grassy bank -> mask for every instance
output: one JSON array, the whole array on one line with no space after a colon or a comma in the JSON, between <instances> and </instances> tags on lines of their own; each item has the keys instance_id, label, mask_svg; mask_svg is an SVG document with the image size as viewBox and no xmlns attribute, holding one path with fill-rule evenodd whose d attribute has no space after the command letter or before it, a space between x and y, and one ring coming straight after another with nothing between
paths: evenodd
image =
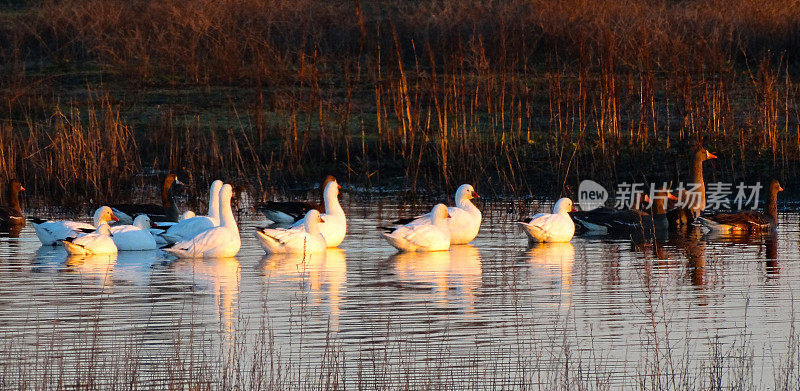
<instances>
[{"instance_id":1,"label":"grassy bank","mask_svg":"<svg viewBox=\"0 0 800 391\"><path fill-rule=\"evenodd\" d=\"M297 2L241 0L218 2L167 1L71 0L7 4L0 17L0 89L3 101L1 179L20 176L29 188L62 202L117 196L120 188L158 181L140 177L140 173L182 169L200 184L219 176L243 184L259 197L270 190L315 181L329 172L350 183L372 187L442 191L469 180L489 194L571 194L578 180L589 177L601 181L685 179L688 174L687 152L698 140L723 157L708 170L708 179L732 181L780 178L789 190L799 187L800 113L797 81L800 40L800 5L776 1L538 1L434 1L328 2L309 0Z\"/></svg>"}]
</instances>

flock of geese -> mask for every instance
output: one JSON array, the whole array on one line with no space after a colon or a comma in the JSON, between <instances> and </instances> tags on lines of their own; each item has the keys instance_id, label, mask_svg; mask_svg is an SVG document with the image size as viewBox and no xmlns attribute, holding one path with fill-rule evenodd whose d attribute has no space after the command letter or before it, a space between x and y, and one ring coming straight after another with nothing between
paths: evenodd
<instances>
[{"instance_id":1,"label":"flock of geese","mask_svg":"<svg viewBox=\"0 0 800 391\"><path fill-rule=\"evenodd\" d=\"M37 218L30 219L37 236L43 245L62 245L70 254L83 255L115 254L120 251L162 250L178 258L233 257L240 251L241 237L231 206L233 187L217 179L210 185L207 215L198 216L191 212L180 214L171 195L170 186L181 183L175 174L168 174L162 189L162 205L148 204L122 204L101 206L94 213L92 223L72 221L54 221ZM700 185L700 193L693 203L670 208L669 203L685 195L676 195L666 189L657 190L648 210L641 210L640 201L651 201L643 194L631 209L619 210L603 207L588 211L576 211L569 197L556 200L552 213L541 213L518 222L530 242L568 242L573 238L577 226L580 231L627 232L651 233L693 224L703 226L712 231L753 233L775 230L777 226L777 193L783 190L777 181L772 181L764 212L746 211L734 213L703 213L706 205L702 167L703 162L717 157L700 146L694 155L693 180ZM339 199L340 184L331 175L323 181L323 205L316 205L306 202L267 202L258 208L276 225L257 228L254 234L266 253L318 253L340 245L346 237L347 220ZM454 207L437 203L429 213L396 221L390 226L378 227L387 242L401 252L446 251L453 245L470 243L478 234L482 220L481 212L472 201L479 196L471 184L463 184L456 190ZM18 180L9 183L8 206L0 208L0 227L17 227L26 225L17 196L25 189Z\"/></svg>"}]
</instances>

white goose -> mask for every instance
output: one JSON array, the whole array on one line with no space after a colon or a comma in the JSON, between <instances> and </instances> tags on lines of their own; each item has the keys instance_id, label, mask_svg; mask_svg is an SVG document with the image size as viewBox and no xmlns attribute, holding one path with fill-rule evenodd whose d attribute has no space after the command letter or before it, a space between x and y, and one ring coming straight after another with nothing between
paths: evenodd
<instances>
[{"instance_id":1,"label":"white goose","mask_svg":"<svg viewBox=\"0 0 800 391\"><path fill-rule=\"evenodd\" d=\"M325 252L328 246L321 230L322 217L318 210L313 209L308 211L302 221L304 226L285 228L261 228L254 233L261 245L267 253L304 253L309 254Z\"/></svg>"},{"instance_id":2,"label":"white goose","mask_svg":"<svg viewBox=\"0 0 800 391\"><path fill-rule=\"evenodd\" d=\"M443 204L437 204L429 214L428 218L413 222L396 228L387 233L383 233L383 237L393 246L401 251L418 251L422 252L427 251L442 251L450 249L451 239L451 234L449 229L447 220L450 216L448 212L448 208Z\"/></svg>"},{"instance_id":3,"label":"white goose","mask_svg":"<svg viewBox=\"0 0 800 391\"><path fill-rule=\"evenodd\" d=\"M325 212L321 217L322 221L319 225L319 229L323 236L329 248L338 247L342 242L346 234L346 219L345 214L340 204L338 197L341 186L334 180L325 185L323 196ZM305 217L292 225L288 228L299 228L305 225Z\"/></svg>"},{"instance_id":4,"label":"white goose","mask_svg":"<svg viewBox=\"0 0 800 391\"><path fill-rule=\"evenodd\" d=\"M464 184L457 189L455 196L455 207L447 207L450 217L447 221L451 236L451 244L466 244L474 240L478 233L482 220L482 215L480 211L470 200L481 197L475 191L472 185ZM423 215L408 219L401 219L394 222L393 224L424 223L430 219L430 213Z\"/></svg>"},{"instance_id":5,"label":"white goose","mask_svg":"<svg viewBox=\"0 0 800 391\"><path fill-rule=\"evenodd\" d=\"M209 193L208 216L195 216L184 219L173 225L168 228L163 236L167 242L174 242L189 239L208 229L218 226L220 222L219 216L220 210L219 199L220 191L223 185L222 180L215 180L212 184Z\"/></svg>"},{"instance_id":6,"label":"white goose","mask_svg":"<svg viewBox=\"0 0 800 391\"><path fill-rule=\"evenodd\" d=\"M573 209L573 202L568 198L561 198L555 204L552 214L544 213L537 214L525 221L518 222L522 227L528 236L530 242L567 242L571 240L574 234L575 228L574 224L569 214Z\"/></svg>"},{"instance_id":7,"label":"white goose","mask_svg":"<svg viewBox=\"0 0 800 391\"><path fill-rule=\"evenodd\" d=\"M225 184L220 191L220 225L202 232L196 236L192 238L178 242L162 249L166 252L180 258L225 257L232 257L237 254L241 246L241 241L238 228L231 209L231 199L233 192L231 184Z\"/></svg>"},{"instance_id":8,"label":"white goose","mask_svg":"<svg viewBox=\"0 0 800 391\"><path fill-rule=\"evenodd\" d=\"M156 240L150 231L151 219L147 214L141 214L135 218L132 225L119 225L111 227L110 230L112 239L119 251L139 251L154 250L158 248Z\"/></svg>"},{"instance_id":9,"label":"white goose","mask_svg":"<svg viewBox=\"0 0 800 391\"><path fill-rule=\"evenodd\" d=\"M97 255L116 254L118 250L111 236L110 228L106 223L102 223L94 232L82 235L74 238L72 237L66 238L61 241L68 253L75 255Z\"/></svg>"},{"instance_id":10,"label":"white goose","mask_svg":"<svg viewBox=\"0 0 800 391\"><path fill-rule=\"evenodd\" d=\"M35 231L42 245L57 245L59 241L69 238L74 238L86 231L93 231L102 224L119 220L114 214L111 208L107 206L102 206L95 211L93 218L93 224L71 221L52 221L35 218L31 219Z\"/></svg>"}]
</instances>

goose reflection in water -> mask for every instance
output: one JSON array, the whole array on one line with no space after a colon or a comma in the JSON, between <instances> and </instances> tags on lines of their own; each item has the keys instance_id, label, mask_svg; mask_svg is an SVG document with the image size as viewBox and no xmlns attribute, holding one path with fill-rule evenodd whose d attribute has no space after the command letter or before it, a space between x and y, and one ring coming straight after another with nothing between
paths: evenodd
<instances>
[{"instance_id":1,"label":"goose reflection in water","mask_svg":"<svg viewBox=\"0 0 800 391\"><path fill-rule=\"evenodd\" d=\"M431 287L436 297L436 302L445 307L455 298L464 300L468 313L474 311L475 290L481 283L481 258L478 249L471 245L453 245L449 251L427 252L422 253L410 252L398 253L391 256L388 261L395 271L397 279L402 283L427 287Z\"/></svg>"},{"instance_id":2,"label":"goose reflection in water","mask_svg":"<svg viewBox=\"0 0 800 391\"><path fill-rule=\"evenodd\" d=\"M201 290L210 290L214 296L217 307L217 317L224 326L224 331L230 335L234 330L235 307L239 293L240 273L240 264L236 258L199 258L197 259L180 259L172 263L172 268L175 274L183 277L191 281Z\"/></svg>"},{"instance_id":3,"label":"goose reflection in water","mask_svg":"<svg viewBox=\"0 0 800 391\"><path fill-rule=\"evenodd\" d=\"M167 259L162 253L156 250L150 250L146 251L122 251L117 254L116 264L113 271L113 275L114 279L117 284L122 283L144 286L149 285L154 264L164 261Z\"/></svg>"},{"instance_id":4,"label":"goose reflection in water","mask_svg":"<svg viewBox=\"0 0 800 391\"><path fill-rule=\"evenodd\" d=\"M347 266L345 252L338 248L329 248L324 252L308 254L269 254L264 256L261 261L261 267L262 275L269 278L281 278L301 282L305 289L309 289L311 296L311 305L320 306L327 299L331 326L338 326L342 296L345 291Z\"/></svg>"},{"instance_id":5,"label":"goose reflection in water","mask_svg":"<svg viewBox=\"0 0 800 391\"><path fill-rule=\"evenodd\" d=\"M572 272L575 259L575 249L572 243L567 242L565 243L542 243L531 246L527 252L528 261L533 266L547 269L552 272L557 272L558 279L563 292L569 292L572 284Z\"/></svg>"},{"instance_id":6,"label":"goose reflection in water","mask_svg":"<svg viewBox=\"0 0 800 391\"><path fill-rule=\"evenodd\" d=\"M64 262L65 266L65 271L78 274L85 278L94 279L98 280L102 286L110 286L113 282L112 274L117 260L117 254L105 254L103 255L69 255Z\"/></svg>"}]
</instances>

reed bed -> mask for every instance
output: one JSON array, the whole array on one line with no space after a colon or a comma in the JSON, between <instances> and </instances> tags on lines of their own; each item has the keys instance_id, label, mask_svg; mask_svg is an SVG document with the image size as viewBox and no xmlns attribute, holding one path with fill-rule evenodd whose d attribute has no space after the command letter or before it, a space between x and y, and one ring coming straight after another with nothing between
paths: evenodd
<instances>
[{"instance_id":1,"label":"reed bed","mask_svg":"<svg viewBox=\"0 0 800 391\"><path fill-rule=\"evenodd\" d=\"M577 180L589 177L602 181L684 179L688 170L687 150L700 141L726 158L710 170L712 179L732 181L777 176L788 189L796 187L800 137L800 103L797 84L800 7L797 3L747 0L643 1L462 1L301 2L243 0L194 2L184 1L66 0L23 4L5 9L0 36L0 84L6 109L4 146L39 138L24 153L4 153L2 175L43 178L51 172L22 169L57 129L49 124L63 112L74 114L84 139L90 136L98 115L106 121L98 125L125 128L129 157L106 151L127 168L102 172L98 178L65 178L86 184L79 194L105 195L113 182L135 182L136 169L186 170L199 180L219 176L235 179L260 196L272 188L312 182L330 172L360 186L442 191L468 180L496 194L571 193ZM36 179L47 192L64 191L55 184ZM100 114L81 108L101 106ZM70 149L82 148L77 137Z\"/></svg>"}]
</instances>

